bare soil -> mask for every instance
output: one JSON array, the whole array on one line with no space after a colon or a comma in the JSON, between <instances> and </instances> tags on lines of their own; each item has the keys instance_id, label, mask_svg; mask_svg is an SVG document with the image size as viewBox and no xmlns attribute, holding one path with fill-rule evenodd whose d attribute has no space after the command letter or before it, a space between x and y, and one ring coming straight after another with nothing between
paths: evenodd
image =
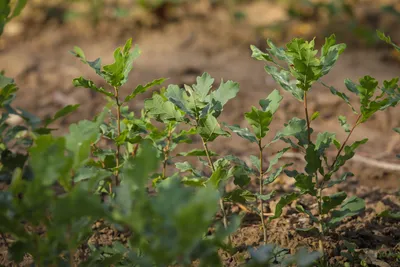
<instances>
[{"instance_id":1,"label":"bare soil","mask_svg":"<svg viewBox=\"0 0 400 267\"><path fill-rule=\"evenodd\" d=\"M84 89L72 87L72 79L81 76L88 77L100 85L106 86L90 69L68 53L75 45L81 47L89 59L102 58L103 62L111 63L113 50L131 36L140 47L143 53L136 62L128 83L123 89L123 94L127 94L136 86L160 77L169 77L168 84L193 84L196 77L205 71L211 74L218 84L221 79L238 81L241 87L238 97L227 104L221 119L225 122L248 127L243 115L278 86L265 72L262 63L251 59L249 45L265 46L263 37L269 37L268 32L255 30L257 26L251 19L234 23L226 9L210 7L201 1L202 5L196 5L184 13L177 13L174 18L155 25L144 25L106 22L93 29L86 22L78 21L60 25L51 21L44 24L28 24L23 20L10 24L0 42L0 69L5 69L7 76L15 78L20 90L15 104L43 118L52 114L56 110L68 104L81 103L79 110L58 124L59 133L67 131L67 125L82 119L90 119L100 110L105 101L102 97ZM400 151L399 137L391 129L398 126L400 109L391 109L385 113L377 114L368 122L358 127L350 141L368 138L369 142L358 150L360 157L346 164L345 169L356 175L332 191L343 190L350 195L356 195L365 199L368 208L360 216L348 219L328 236L325 243L330 253L332 263L344 264L339 252L344 249L343 240L356 243L360 250L360 255L376 266L400 266L400 261L393 256L382 257L385 252L400 253L400 221L375 216L387 208L400 212L400 201L396 193L399 189L399 164L395 157ZM344 78L356 80L365 75L370 75L381 81L400 75L400 64L387 47L367 47L348 35L340 36L339 41L351 44L323 82L344 91ZM316 236L297 233L296 228L307 227L309 220L296 212L293 205L285 209L283 216L268 225L268 242L277 244L292 251L301 246L317 249L318 243ZM311 94L310 105L311 112L320 111L322 116L312 123L316 131L331 131L338 132L339 141L346 138L337 120L337 115L346 115L351 122L356 119L350 108L324 88L316 86ZM258 217L247 213L240 229L233 237L233 243L242 249L234 255L222 254L225 266L238 266L248 258L246 246L258 246L263 238ZM297 21L282 29L278 34L269 32L279 44L297 34L309 37L319 36L329 28L329 33L346 31L341 25L320 29L317 22L307 24ZM233 154L247 160L256 148L236 136L210 145L213 150L222 154ZM302 107L286 93L284 102L271 129L270 138L293 116L303 117ZM249 18L262 14L266 19L265 24L287 19L284 11L279 7L268 4L253 3L244 6ZM107 246L114 240L126 241L126 236L106 226L93 237L92 242ZM289 177L282 176L272 187L284 193L293 190L293 184ZM0 265L13 266L6 258L7 250L4 242L0 239ZM143 106L143 99L150 96L149 92L135 100L131 107L138 112ZM266 153L266 160L282 146L277 144ZM300 168L304 162L294 157L284 159L295 163ZM301 203L315 211L313 204L309 199L302 199ZM230 214L242 212L238 207L232 206ZM273 212L273 202L267 208L267 212ZM399 36L394 33L393 39L399 43ZM93 226L99 230L103 223ZM324 39L317 37L319 43ZM29 265L29 256L25 263Z\"/></svg>"}]
</instances>

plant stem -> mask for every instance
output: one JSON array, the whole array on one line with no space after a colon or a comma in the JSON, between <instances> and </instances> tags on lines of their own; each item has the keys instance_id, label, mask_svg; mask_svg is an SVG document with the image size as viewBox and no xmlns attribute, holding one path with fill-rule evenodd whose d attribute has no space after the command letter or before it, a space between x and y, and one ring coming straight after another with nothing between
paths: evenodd
<instances>
[{"instance_id":1,"label":"plant stem","mask_svg":"<svg viewBox=\"0 0 400 267\"><path fill-rule=\"evenodd\" d=\"M121 131L121 112L120 107L121 109L121 104L119 100L119 88L115 87L114 88L114 95L116 103L117 115L117 137L120 137ZM116 164L115 183L117 187L120 183L119 178L119 171L120 163L119 159L120 155L120 145L118 144L115 146L117 147L116 152Z\"/></svg>"},{"instance_id":2,"label":"plant stem","mask_svg":"<svg viewBox=\"0 0 400 267\"><path fill-rule=\"evenodd\" d=\"M347 136L347 137L340 148L336 156L334 161L331 166L331 170L337 161L339 157L341 153L348 141L355 128L359 125L359 121L361 118L362 114L360 114L357 118L355 123Z\"/></svg>"},{"instance_id":3,"label":"plant stem","mask_svg":"<svg viewBox=\"0 0 400 267\"><path fill-rule=\"evenodd\" d=\"M324 248L324 233L323 224L322 205L322 188L319 188L317 193L317 197L319 214L319 230L320 234L319 243L319 249L323 256L323 258L325 257ZM318 177L317 178L318 180Z\"/></svg>"},{"instance_id":4,"label":"plant stem","mask_svg":"<svg viewBox=\"0 0 400 267\"><path fill-rule=\"evenodd\" d=\"M204 139L205 138L201 138L202 140L203 145L208 161L213 173L215 172L215 168L211 159L207 143ZM223 224L225 229L226 229L228 225L224 202L223 198L222 196L219 200L220 207L223 217ZM229 235L228 240L229 238L229 243L231 243L231 238Z\"/></svg>"},{"instance_id":5,"label":"plant stem","mask_svg":"<svg viewBox=\"0 0 400 267\"><path fill-rule=\"evenodd\" d=\"M308 113L307 98L307 92L304 92L304 106L305 114L307 123L308 137L308 141L310 145L311 143L311 133L309 117Z\"/></svg>"},{"instance_id":6,"label":"plant stem","mask_svg":"<svg viewBox=\"0 0 400 267\"><path fill-rule=\"evenodd\" d=\"M164 154L163 168L162 173L162 179L165 179L166 175L166 171L167 163L170 151L170 144L172 135L172 131L173 131L171 126L169 123L168 128L169 128L168 132L167 141L166 145L163 150Z\"/></svg>"},{"instance_id":7,"label":"plant stem","mask_svg":"<svg viewBox=\"0 0 400 267\"><path fill-rule=\"evenodd\" d=\"M137 153L139 147L139 143L137 143L134 148L133 152L132 153L132 157L135 157Z\"/></svg>"},{"instance_id":8,"label":"plant stem","mask_svg":"<svg viewBox=\"0 0 400 267\"><path fill-rule=\"evenodd\" d=\"M265 245L267 242L267 231L264 219L264 205L262 197L263 193L263 188L262 184L263 176L263 151L261 138L258 143L259 149L259 162L260 166L259 175L259 191L260 197L259 201L260 209L260 217L263 230L263 239Z\"/></svg>"}]
</instances>

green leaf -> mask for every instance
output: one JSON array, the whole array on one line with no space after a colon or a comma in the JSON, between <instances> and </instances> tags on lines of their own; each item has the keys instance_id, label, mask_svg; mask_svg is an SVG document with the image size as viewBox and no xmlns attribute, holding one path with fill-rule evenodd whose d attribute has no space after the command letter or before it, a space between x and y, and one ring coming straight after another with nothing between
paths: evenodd
<instances>
[{"instance_id":1,"label":"green leaf","mask_svg":"<svg viewBox=\"0 0 400 267\"><path fill-rule=\"evenodd\" d=\"M168 205L166 211L167 213L172 211L171 222L175 226L171 229L169 229L177 232L176 243L176 255L171 262L175 262L175 259L184 252L189 255L185 255L188 259L190 255L193 255L192 250L199 245L200 240L204 239L204 234L207 230L211 222L212 218L218 210L218 201L219 195L217 191L206 187L200 189L184 198L184 203L180 204L171 202L177 208L168 209ZM156 203L164 210L163 203L169 199L174 192L177 190L164 193L166 199L160 199L159 203ZM170 235L171 231L167 231L164 238L171 240ZM181 201L184 195L179 198L175 198L177 202ZM159 231L162 232L166 228L161 226ZM167 247L165 245L160 247L161 251ZM166 245L170 244L172 244L169 241ZM156 240L160 237L156 236Z\"/></svg>"},{"instance_id":2,"label":"green leaf","mask_svg":"<svg viewBox=\"0 0 400 267\"><path fill-rule=\"evenodd\" d=\"M274 165L275 166L278 162L281 157L282 159L282 157L286 151L287 152L290 148L291 147L287 147L277 152L274 156L269 162L269 166L266 172L267 173L271 171Z\"/></svg>"},{"instance_id":3,"label":"green leaf","mask_svg":"<svg viewBox=\"0 0 400 267\"><path fill-rule=\"evenodd\" d=\"M6 86L11 84L15 84L15 83L14 79L4 76L1 72L0 75L0 88L2 88L6 87Z\"/></svg>"},{"instance_id":4,"label":"green leaf","mask_svg":"<svg viewBox=\"0 0 400 267\"><path fill-rule=\"evenodd\" d=\"M51 185L57 180L61 182L65 189L71 189L71 185L66 182L69 177L69 172L73 162L71 156L66 154L66 141L64 137L53 137L49 135L41 135L36 138L34 146L29 149L30 155L30 164L36 179L38 179L43 185L47 186Z\"/></svg>"},{"instance_id":5,"label":"green leaf","mask_svg":"<svg viewBox=\"0 0 400 267\"><path fill-rule=\"evenodd\" d=\"M263 99L259 101L260 106L261 106L263 111L269 111L272 115L275 114L283 98L280 94L278 90L275 89L270 93L266 99Z\"/></svg>"},{"instance_id":6,"label":"green leaf","mask_svg":"<svg viewBox=\"0 0 400 267\"><path fill-rule=\"evenodd\" d=\"M328 149L335 139L337 134L328 132L324 132L322 133L318 133L315 145L315 150L318 151L318 155L321 156L323 156L325 152L326 149Z\"/></svg>"},{"instance_id":7,"label":"green leaf","mask_svg":"<svg viewBox=\"0 0 400 267\"><path fill-rule=\"evenodd\" d=\"M308 143L308 134L307 125L306 120L293 117L286 125L285 123L285 128L281 131L277 133L273 140L274 141L278 140L279 139L284 139L282 138L287 137L294 136L299 142L299 146L303 146ZM312 133L312 128L311 131Z\"/></svg>"},{"instance_id":8,"label":"green leaf","mask_svg":"<svg viewBox=\"0 0 400 267\"><path fill-rule=\"evenodd\" d=\"M87 166L80 169L79 169L74 178L74 182L76 183L84 181L94 182L98 182L107 178L112 177L113 173L107 170L100 168Z\"/></svg>"},{"instance_id":9,"label":"green leaf","mask_svg":"<svg viewBox=\"0 0 400 267\"><path fill-rule=\"evenodd\" d=\"M196 78L196 80L197 84L193 85L192 88L193 88L196 99L196 100L203 101L205 100L207 96L211 89L213 82L214 84L214 79L207 73L203 73L203 75L199 77Z\"/></svg>"},{"instance_id":10,"label":"green leaf","mask_svg":"<svg viewBox=\"0 0 400 267\"><path fill-rule=\"evenodd\" d=\"M317 111L313 113L310 119L312 121L316 120L320 115L320 112Z\"/></svg>"},{"instance_id":11,"label":"green leaf","mask_svg":"<svg viewBox=\"0 0 400 267\"><path fill-rule=\"evenodd\" d=\"M240 187L244 187L248 185L251 180L250 176L249 175L249 171L243 166L234 166L232 170L232 174L234 178L234 184Z\"/></svg>"},{"instance_id":12,"label":"green leaf","mask_svg":"<svg viewBox=\"0 0 400 267\"><path fill-rule=\"evenodd\" d=\"M357 95L359 95L359 92L356 84L349 79L345 79L345 84L347 89L351 92Z\"/></svg>"},{"instance_id":13,"label":"green leaf","mask_svg":"<svg viewBox=\"0 0 400 267\"><path fill-rule=\"evenodd\" d=\"M259 139L261 139L265 137L269 130L269 126L272 121L272 113L269 111L265 111L259 110L254 107L253 106L251 112L246 112L245 114L245 118L252 127L256 137Z\"/></svg>"},{"instance_id":14,"label":"green leaf","mask_svg":"<svg viewBox=\"0 0 400 267\"><path fill-rule=\"evenodd\" d=\"M24 126L20 125L19 125L12 127L7 129L7 130L4 136L2 141L6 144L11 141L18 139L17 135L22 132L28 131L28 128Z\"/></svg>"},{"instance_id":15,"label":"green leaf","mask_svg":"<svg viewBox=\"0 0 400 267\"><path fill-rule=\"evenodd\" d=\"M8 19L9 20L16 17L20 15L21 12L25 6L27 2L27 0L17 0L17 1L14 7L12 14Z\"/></svg>"},{"instance_id":16,"label":"green leaf","mask_svg":"<svg viewBox=\"0 0 400 267\"><path fill-rule=\"evenodd\" d=\"M0 2L0 35L3 33L4 27L9 21L19 15L26 4L28 0L21 0L13 1L15 5L13 9L13 11L10 16L11 9L10 6L10 1L8 0L3 0L1 1Z\"/></svg>"},{"instance_id":17,"label":"green leaf","mask_svg":"<svg viewBox=\"0 0 400 267\"><path fill-rule=\"evenodd\" d=\"M326 75L332 68L337 61L339 57L340 53L341 55L347 46L344 44L336 44L336 38L334 34L333 33L330 37L325 39L325 43L323 47L322 48L321 53L322 75Z\"/></svg>"},{"instance_id":18,"label":"green leaf","mask_svg":"<svg viewBox=\"0 0 400 267\"><path fill-rule=\"evenodd\" d=\"M312 214L311 211L304 209L305 208L301 205L296 205L296 209L300 212L305 214L309 216L311 220L315 223L319 223L319 219ZM313 229L308 229L311 230Z\"/></svg>"},{"instance_id":19,"label":"green leaf","mask_svg":"<svg viewBox=\"0 0 400 267\"><path fill-rule=\"evenodd\" d=\"M228 177L228 170L222 167L218 167L212 174L207 183L211 184L215 189L219 189L221 182L225 181Z\"/></svg>"},{"instance_id":20,"label":"green leaf","mask_svg":"<svg viewBox=\"0 0 400 267\"><path fill-rule=\"evenodd\" d=\"M17 108L18 112L10 112L10 114L14 114L19 116L29 125L34 129L32 130L36 130L37 128L41 123L41 119L35 115L25 110L24 110Z\"/></svg>"},{"instance_id":21,"label":"green leaf","mask_svg":"<svg viewBox=\"0 0 400 267\"><path fill-rule=\"evenodd\" d=\"M267 43L270 48L268 50L269 53L280 60L284 61L289 65L291 65L293 63L292 58L287 55L284 48L280 48L276 47L274 43L269 39L267 39Z\"/></svg>"},{"instance_id":22,"label":"green leaf","mask_svg":"<svg viewBox=\"0 0 400 267\"><path fill-rule=\"evenodd\" d=\"M255 46L253 45L251 45L250 48L252 52L252 53L251 57L257 60L259 60L273 62L273 61L270 55L266 53L263 52Z\"/></svg>"},{"instance_id":23,"label":"green leaf","mask_svg":"<svg viewBox=\"0 0 400 267\"><path fill-rule=\"evenodd\" d=\"M265 185L273 183L285 169L286 168L294 164L292 163L288 163L290 164L286 164L280 167L273 172L264 180L263 184Z\"/></svg>"},{"instance_id":24,"label":"green leaf","mask_svg":"<svg viewBox=\"0 0 400 267\"><path fill-rule=\"evenodd\" d=\"M189 101L189 96L182 90L176 85L169 85L167 88L165 95L168 99L171 102L175 105L180 109L193 118L195 118L195 112L196 108L193 103Z\"/></svg>"},{"instance_id":25,"label":"green leaf","mask_svg":"<svg viewBox=\"0 0 400 267\"><path fill-rule=\"evenodd\" d=\"M164 122L167 121L181 121L183 120L183 116L182 114L173 103L165 99L160 95L156 93L153 95L151 99L146 99L144 102L145 109L148 113L148 114L156 119L156 120Z\"/></svg>"},{"instance_id":26,"label":"green leaf","mask_svg":"<svg viewBox=\"0 0 400 267\"><path fill-rule=\"evenodd\" d=\"M103 66L102 76L107 82L109 84L117 88L126 83L128 79L128 76L132 68L133 61L138 58L141 53L140 49L136 45L131 53L130 51L132 46L132 38L128 39L123 48L121 47L117 48L114 52L114 63L107 65Z\"/></svg>"},{"instance_id":27,"label":"green leaf","mask_svg":"<svg viewBox=\"0 0 400 267\"><path fill-rule=\"evenodd\" d=\"M353 110L353 112L357 114L356 110L355 109L352 105L348 96L344 93L338 91L338 90L331 86L326 85L325 83L321 82L321 84L330 89L330 91L332 94L337 96L344 100L349 107Z\"/></svg>"},{"instance_id":28,"label":"green leaf","mask_svg":"<svg viewBox=\"0 0 400 267\"><path fill-rule=\"evenodd\" d=\"M330 221L328 223L328 227L333 227L338 223L344 219L344 218L354 216L364 211L365 207L365 202L363 199L353 196L344 202L341 206L340 210L334 210L332 213Z\"/></svg>"},{"instance_id":29,"label":"green leaf","mask_svg":"<svg viewBox=\"0 0 400 267\"><path fill-rule=\"evenodd\" d=\"M79 58L80 58L85 61L86 59L84 52L80 47L76 46L74 46L73 49L73 51L71 51L72 54Z\"/></svg>"},{"instance_id":30,"label":"green leaf","mask_svg":"<svg viewBox=\"0 0 400 267\"><path fill-rule=\"evenodd\" d=\"M95 142L100 136L100 125L103 121L106 112L102 112L95 122L84 120L81 121L76 124L71 124L69 128L69 133L66 137L66 148L71 151L74 155L74 170L80 167L87 161L90 154L91 144Z\"/></svg>"},{"instance_id":31,"label":"green leaf","mask_svg":"<svg viewBox=\"0 0 400 267\"><path fill-rule=\"evenodd\" d=\"M74 227L74 223L79 228L74 231L80 231L81 235L83 231L81 227L85 228L89 228L94 221L95 220L87 220L88 217L97 218L105 216L105 211L104 207L101 202L98 201L98 197L94 194L88 194L86 190L79 186L75 186L65 197L60 197L54 200L52 216L53 227L62 226L66 224L72 225L71 233ZM77 225L78 221L84 222L84 225Z\"/></svg>"},{"instance_id":32,"label":"green leaf","mask_svg":"<svg viewBox=\"0 0 400 267\"><path fill-rule=\"evenodd\" d=\"M333 172L336 172L340 167L344 165L346 161L350 159L355 155L355 151L360 145L365 144L368 140L367 138L363 139L364 140L354 142L353 144L349 146L347 144L344 148L344 155L339 155L335 163L333 170Z\"/></svg>"},{"instance_id":33,"label":"green leaf","mask_svg":"<svg viewBox=\"0 0 400 267\"><path fill-rule=\"evenodd\" d=\"M247 204L256 200L256 198L253 193L247 190L243 190L243 189L238 188L228 193L226 193L226 195L224 197L225 200L234 202L235 203Z\"/></svg>"},{"instance_id":34,"label":"green leaf","mask_svg":"<svg viewBox=\"0 0 400 267\"><path fill-rule=\"evenodd\" d=\"M272 76L273 79L286 91L290 93L297 99L301 101L303 101L304 97L304 93L303 90L298 87L295 82L291 81L290 78L290 72L283 70L278 71L278 69L274 66L267 66L269 65L265 66L265 71Z\"/></svg>"},{"instance_id":35,"label":"green leaf","mask_svg":"<svg viewBox=\"0 0 400 267\"><path fill-rule=\"evenodd\" d=\"M148 180L150 173L156 170L159 164L159 160L157 156L157 152L153 145L147 140L143 140L140 144L140 148L141 148L135 158L129 157L125 162L123 166L121 174L123 179L123 183L134 186L132 188L128 188L130 192L134 188L138 188L140 189L145 188L146 183ZM144 193L143 191L140 192ZM123 199L120 200L123 201Z\"/></svg>"},{"instance_id":36,"label":"green leaf","mask_svg":"<svg viewBox=\"0 0 400 267\"><path fill-rule=\"evenodd\" d=\"M232 126L227 125L227 127L239 136L245 139L246 139L251 142L257 143L258 141L255 135L251 132L250 132L248 128L240 128L240 126L238 125L230 125Z\"/></svg>"},{"instance_id":37,"label":"green leaf","mask_svg":"<svg viewBox=\"0 0 400 267\"><path fill-rule=\"evenodd\" d=\"M316 196L315 182L314 184L313 180L313 176L309 175L301 174L299 174L294 177L295 181L296 180L295 184L296 188L300 189L301 194L307 194L307 193L313 196Z\"/></svg>"},{"instance_id":38,"label":"green leaf","mask_svg":"<svg viewBox=\"0 0 400 267\"><path fill-rule=\"evenodd\" d=\"M265 195L256 194L257 199L260 199L264 201L268 201L276 195L276 191L274 189L273 191Z\"/></svg>"},{"instance_id":39,"label":"green leaf","mask_svg":"<svg viewBox=\"0 0 400 267\"><path fill-rule=\"evenodd\" d=\"M87 60L84 53L82 49L76 46L75 45L73 51L70 51L70 53L76 57L81 59L81 63L82 62L89 65L99 76L103 77L103 75L101 69L101 59L99 58L93 61L87 61Z\"/></svg>"},{"instance_id":40,"label":"green leaf","mask_svg":"<svg viewBox=\"0 0 400 267\"><path fill-rule=\"evenodd\" d=\"M261 167L260 163L260 159L257 157L253 155L250 155L250 160L254 167L255 167L259 172Z\"/></svg>"},{"instance_id":41,"label":"green leaf","mask_svg":"<svg viewBox=\"0 0 400 267\"><path fill-rule=\"evenodd\" d=\"M345 131L345 132L349 133L350 131L350 126L347 122L347 118L344 116L339 116L338 119L340 123L340 124Z\"/></svg>"},{"instance_id":42,"label":"green leaf","mask_svg":"<svg viewBox=\"0 0 400 267\"><path fill-rule=\"evenodd\" d=\"M16 85L12 83L8 84L7 84L3 87L0 86L0 108L2 108L10 105L11 103L15 98L16 97L16 93L18 89ZM0 76L0 80L1 78L3 76ZM1 80L0 83L2 82Z\"/></svg>"},{"instance_id":43,"label":"green leaf","mask_svg":"<svg viewBox=\"0 0 400 267\"><path fill-rule=\"evenodd\" d=\"M334 138L333 143L338 150L339 150L341 146L340 141L339 142L336 138L335 140Z\"/></svg>"},{"instance_id":44,"label":"green leaf","mask_svg":"<svg viewBox=\"0 0 400 267\"><path fill-rule=\"evenodd\" d=\"M45 121L45 125L47 128L47 126L55 121L60 118L64 117L73 112L81 105L78 104L74 104L76 105L68 105L56 112L56 113L53 118L49 119Z\"/></svg>"},{"instance_id":45,"label":"green leaf","mask_svg":"<svg viewBox=\"0 0 400 267\"><path fill-rule=\"evenodd\" d=\"M386 42L387 43L391 45L399 52L400 52L400 46L397 45L393 43L390 37L390 36L385 35L385 33L378 30L376 31L378 36L381 40Z\"/></svg>"},{"instance_id":46,"label":"green leaf","mask_svg":"<svg viewBox=\"0 0 400 267\"><path fill-rule=\"evenodd\" d=\"M245 169L247 172L256 174L253 169L248 166L244 161L236 156L232 155L226 155L228 156L224 156L223 159L228 160L226 161L233 163L231 164L236 164L241 167Z\"/></svg>"},{"instance_id":47,"label":"green leaf","mask_svg":"<svg viewBox=\"0 0 400 267\"><path fill-rule=\"evenodd\" d=\"M152 87L156 85L160 85L167 79L163 78L159 78L161 79L152 80L154 81L150 82L143 86L144 85L139 85L136 87L132 93L125 97L124 102L127 102L135 98L137 95L145 92Z\"/></svg>"},{"instance_id":48,"label":"green leaf","mask_svg":"<svg viewBox=\"0 0 400 267\"><path fill-rule=\"evenodd\" d=\"M207 156L207 154L205 150L199 149L194 149L188 152L181 152L176 155L180 156ZM212 156L218 156L218 154L212 151L209 151L209 155Z\"/></svg>"},{"instance_id":49,"label":"green leaf","mask_svg":"<svg viewBox=\"0 0 400 267\"><path fill-rule=\"evenodd\" d=\"M284 195L281 197L275 208L275 212L274 216L269 217L269 221L273 220L280 217L282 213L283 208L295 200L300 196L298 193L294 192L293 193Z\"/></svg>"},{"instance_id":50,"label":"green leaf","mask_svg":"<svg viewBox=\"0 0 400 267\"><path fill-rule=\"evenodd\" d=\"M324 184L324 187L322 188L328 188L340 183L341 183L347 179L347 177L353 177L354 175L354 174L350 172L346 172L342 174L340 178L334 180L330 180L330 175L326 175L328 176L323 178L325 179L323 180L328 181L329 179L329 182Z\"/></svg>"},{"instance_id":51,"label":"green leaf","mask_svg":"<svg viewBox=\"0 0 400 267\"><path fill-rule=\"evenodd\" d=\"M359 92L360 101L362 106L367 106L370 101L371 97L373 96L378 85L378 81L374 78L370 76L366 75L368 76L365 76L359 80L360 84L357 88Z\"/></svg>"},{"instance_id":52,"label":"green leaf","mask_svg":"<svg viewBox=\"0 0 400 267\"><path fill-rule=\"evenodd\" d=\"M210 96L211 99L217 101L215 102L219 103L221 108L231 99L232 99L236 96L239 91L239 86L238 82L228 81L224 83L221 79L221 82L219 88L211 93ZM219 112L222 110L216 110ZM205 99L209 100L206 98L205 98Z\"/></svg>"},{"instance_id":53,"label":"green leaf","mask_svg":"<svg viewBox=\"0 0 400 267\"><path fill-rule=\"evenodd\" d=\"M76 87L82 87L90 89L100 93L107 96L112 97L114 96L113 93L106 91L104 88L96 86L93 81L85 79L86 78L80 77L78 78L73 79L73 85Z\"/></svg>"},{"instance_id":54,"label":"green leaf","mask_svg":"<svg viewBox=\"0 0 400 267\"><path fill-rule=\"evenodd\" d=\"M196 177L183 177L182 180L181 180L183 184L192 187L203 187L205 186L208 179L208 178L201 176L197 176L196 174Z\"/></svg>"},{"instance_id":55,"label":"green leaf","mask_svg":"<svg viewBox=\"0 0 400 267\"><path fill-rule=\"evenodd\" d=\"M385 218L398 219L396 220L400 219L400 212L395 212L390 210L386 210L382 212L377 215L377 217L383 217Z\"/></svg>"},{"instance_id":56,"label":"green leaf","mask_svg":"<svg viewBox=\"0 0 400 267\"><path fill-rule=\"evenodd\" d=\"M0 14L0 35L3 33L4 27L8 21L7 22L7 18L11 10L9 0L7 1L0 1L0 9L1 13Z\"/></svg>"},{"instance_id":57,"label":"green leaf","mask_svg":"<svg viewBox=\"0 0 400 267\"><path fill-rule=\"evenodd\" d=\"M325 196L321 199L323 199L322 208L322 213L320 214L327 214L333 209L340 205L346 199L347 195L345 192L340 192L329 196Z\"/></svg>"},{"instance_id":58,"label":"green leaf","mask_svg":"<svg viewBox=\"0 0 400 267\"><path fill-rule=\"evenodd\" d=\"M318 151L314 144L309 144L306 150L306 152L305 159L307 163L305 168L306 172L310 175L312 175L316 173L318 169L322 168L322 163L319 152Z\"/></svg>"},{"instance_id":59,"label":"green leaf","mask_svg":"<svg viewBox=\"0 0 400 267\"><path fill-rule=\"evenodd\" d=\"M196 176L197 177L203 177L203 174L199 171L192 165L188 162L187 161L185 162L179 162L175 163L176 168L182 172L189 172Z\"/></svg>"},{"instance_id":60,"label":"green leaf","mask_svg":"<svg viewBox=\"0 0 400 267\"><path fill-rule=\"evenodd\" d=\"M199 120L198 129L198 133L206 142L210 142L215 140L218 136L224 136L229 137L230 135L229 133L223 130L215 117L211 115L208 115L208 116Z\"/></svg>"},{"instance_id":61,"label":"green leaf","mask_svg":"<svg viewBox=\"0 0 400 267\"><path fill-rule=\"evenodd\" d=\"M319 59L316 56L318 51L314 49L314 40L309 42L304 40L300 38L295 38L289 43L285 46L287 47L286 54L292 58L293 58L293 64L291 67L291 73L298 81L298 87L304 91L308 91L313 83L319 79L322 75L322 66Z\"/></svg>"}]
</instances>

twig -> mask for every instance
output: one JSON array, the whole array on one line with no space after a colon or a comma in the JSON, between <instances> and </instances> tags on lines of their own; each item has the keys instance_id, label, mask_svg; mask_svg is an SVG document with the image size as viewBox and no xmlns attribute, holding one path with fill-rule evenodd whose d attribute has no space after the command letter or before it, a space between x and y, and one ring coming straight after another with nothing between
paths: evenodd
<instances>
[{"instance_id":1,"label":"twig","mask_svg":"<svg viewBox=\"0 0 400 267\"><path fill-rule=\"evenodd\" d=\"M214 173L216 172L215 168L211 158L207 144L207 143L203 137L202 136L202 141L205 152L211 169L213 174ZM223 218L223 224L225 229L227 229L228 225L227 216L225 209L225 207L223 198L222 196L219 200L219 203ZM231 243L231 237L229 234L228 239L229 243Z\"/></svg>"},{"instance_id":2,"label":"twig","mask_svg":"<svg viewBox=\"0 0 400 267\"><path fill-rule=\"evenodd\" d=\"M120 137L121 133L121 104L119 101L119 88L115 87L114 88L114 95L116 103L117 113L117 136ZM120 160L119 162L120 154L120 146L121 145L117 144L117 149L115 154L116 158L116 165L115 182L116 186L119 186L120 182L119 178L119 174Z\"/></svg>"},{"instance_id":3,"label":"twig","mask_svg":"<svg viewBox=\"0 0 400 267\"><path fill-rule=\"evenodd\" d=\"M362 115L361 113L357 118L356 121L354 125L348 134L345 140L337 153L336 157L331 166L331 170L334 167L342 151L350 138L351 135L355 129L359 124L359 120L361 119Z\"/></svg>"},{"instance_id":4,"label":"twig","mask_svg":"<svg viewBox=\"0 0 400 267\"><path fill-rule=\"evenodd\" d=\"M267 231L264 219L264 205L262 197L263 193L263 185L262 181L263 177L263 150L261 138L258 143L259 149L259 165L260 163L259 169L260 167L259 174L259 191L260 197L259 201L260 209L260 217L263 230L263 236L264 244L268 243L267 242Z\"/></svg>"},{"instance_id":5,"label":"twig","mask_svg":"<svg viewBox=\"0 0 400 267\"><path fill-rule=\"evenodd\" d=\"M311 143L311 135L310 122L308 112L307 96L307 92L304 92L304 106L305 114L307 125L308 137L308 141L310 145Z\"/></svg>"}]
</instances>

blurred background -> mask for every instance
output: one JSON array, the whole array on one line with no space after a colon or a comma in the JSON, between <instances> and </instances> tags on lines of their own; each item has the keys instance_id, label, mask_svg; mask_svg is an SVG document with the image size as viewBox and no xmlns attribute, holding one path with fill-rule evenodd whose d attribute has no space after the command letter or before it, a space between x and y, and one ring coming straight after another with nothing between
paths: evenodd
<instances>
[{"instance_id":1,"label":"blurred background","mask_svg":"<svg viewBox=\"0 0 400 267\"><path fill-rule=\"evenodd\" d=\"M240 82L240 95L226 106L222 121L248 127L242 115L278 86L263 70L263 63L251 59L249 46L253 44L264 50L267 37L280 46L295 37L316 38L317 48L332 33L336 34L338 41L346 43L348 47L324 82L344 91L344 78L356 80L365 75L370 75L381 81L398 76L400 72L400 55L396 54L391 47L378 39L375 30L379 29L390 35L394 42L400 43L400 0L394 0L69 0L30 0L21 15L7 25L0 40L0 69L4 69L7 76L14 78L20 89L15 104L43 118L47 117L65 105L80 103L80 109L60 123L61 130L66 130L69 123L91 118L100 111L105 100L101 96L84 89L72 87L72 79L81 76L93 79L99 86L106 86L96 74L68 52L75 46L81 47L90 61L101 57L104 64L111 63L114 49L130 38L141 48L142 54L135 64L127 85L122 88L122 94L127 94L136 86L161 77L169 78L166 84L193 84L198 75L208 71L215 79L217 87L221 79ZM399 125L398 110L393 109L378 115L355 132L353 139L370 138L370 145L360 149L361 154L371 157L386 151L391 140L397 137L391 129ZM314 124L315 130L338 131L342 141L345 137L337 121L337 115L347 115L349 122L353 121L352 112L339 98L332 96L328 90L317 85L309 99L311 112L318 110L323 115ZM378 169L369 169L361 164L357 168L365 177L365 184L393 188L398 184L397 175ZM284 122L293 116L303 116L302 107L287 94L273 130L281 128ZM234 141L222 140L211 149L239 155L248 155L248 143L234 137ZM150 96L150 91L130 105L138 112L143 106L143 99ZM393 161L400 148L394 145L384 160Z\"/></svg>"}]
</instances>

